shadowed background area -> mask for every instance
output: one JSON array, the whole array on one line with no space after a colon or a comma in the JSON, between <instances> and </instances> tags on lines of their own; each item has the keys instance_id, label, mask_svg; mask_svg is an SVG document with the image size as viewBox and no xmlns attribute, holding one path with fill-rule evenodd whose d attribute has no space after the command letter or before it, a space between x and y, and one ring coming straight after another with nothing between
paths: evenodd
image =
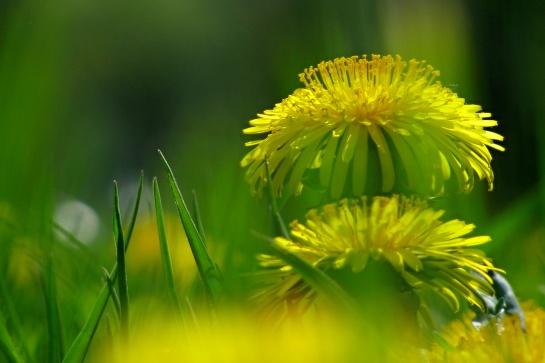
<instances>
[{"instance_id":1,"label":"shadowed background area","mask_svg":"<svg viewBox=\"0 0 545 363\"><path fill-rule=\"evenodd\" d=\"M207 237L228 255L235 271L255 269L253 257L263 246L249 231L272 234L272 220L268 214L267 200L256 201L250 196L240 161L247 151L242 130L256 114L272 107L301 85L298 75L305 68L336 57L366 54L399 54L405 59L425 60L441 73L439 80L469 102L481 105L500 125L493 130L505 136L505 153L493 150L494 190L488 193L485 182L478 183L470 195L449 195L431 202L431 207L447 209L445 220L457 218L477 225L476 234L492 236L493 242L484 248L498 266L505 269L519 296L545 302L545 259L543 218L545 153L543 118L545 114L545 60L544 3L527 0L516 5L511 1L367 0L336 3L332 1L276 1L272 2L191 0L118 3L99 1L7 1L0 5L0 161L0 204L4 231L25 236L44 254L48 247L43 231L63 203L74 199L90 210L96 231L85 237L102 264L112 264L114 252L111 234L112 179L119 181L122 205L129 206L141 169L146 174L145 185L149 191L152 177L158 175L166 208L174 211L157 150L161 149L173 168L185 196L196 190ZM89 277L80 265L79 276L90 284L90 297L100 285L100 268ZM13 265L8 253L0 257L2 273ZM287 211L285 219L302 218L304 211ZM144 214L152 208L149 195L143 206ZM74 284L74 276L66 276L66 285Z\"/></svg>"}]
</instances>

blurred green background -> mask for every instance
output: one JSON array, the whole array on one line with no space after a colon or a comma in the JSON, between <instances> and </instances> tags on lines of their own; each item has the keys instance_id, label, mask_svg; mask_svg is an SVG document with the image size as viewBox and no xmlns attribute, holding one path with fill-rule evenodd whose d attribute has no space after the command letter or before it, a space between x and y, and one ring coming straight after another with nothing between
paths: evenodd
<instances>
[{"instance_id":1,"label":"blurred green background","mask_svg":"<svg viewBox=\"0 0 545 363\"><path fill-rule=\"evenodd\" d=\"M247 151L242 130L256 114L275 105L301 85L297 76L304 68L335 57L377 53L425 60L442 72L439 80L471 103L479 104L500 123L495 131L505 136L505 153L493 151L494 190L487 193L485 182L479 183L471 194L447 196L431 204L448 211L444 219L457 218L477 224L476 234L492 235L494 241L484 248L498 266L505 269L519 297L545 303L545 264L543 210L545 199L545 144L543 140L545 111L545 5L542 1L454 0L270 1L165 0L120 2L102 1L10 1L0 4L0 202L2 245L0 268L4 276L12 274L14 255L25 245L25 254L38 262L54 249L60 270L65 272L59 283L67 307L71 305L70 287L83 284L91 302L100 285L100 266L113 264L115 254L111 234L112 179L119 181L122 205L128 213L141 169L145 172L148 194L153 176L158 175L166 209L175 210L156 149L161 149L169 161L185 195L196 190L208 239L228 256L223 263L247 270L254 268L253 257L263 246L249 231L271 234L272 226L265 201L251 199L239 162ZM51 216L87 243L95 257L66 247L51 247ZM84 214L90 230L68 221L76 209ZM6 287L19 299L29 293L9 280ZM73 199L82 203L63 215L59 207ZM73 323L73 332L86 316L84 304ZM300 211L286 211L287 219L303 217ZM227 279L237 284L237 277L226 266ZM143 205L144 214L152 207L148 198ZM24 270L25 263L15 264Z\"/></svg>"}]
</instances>

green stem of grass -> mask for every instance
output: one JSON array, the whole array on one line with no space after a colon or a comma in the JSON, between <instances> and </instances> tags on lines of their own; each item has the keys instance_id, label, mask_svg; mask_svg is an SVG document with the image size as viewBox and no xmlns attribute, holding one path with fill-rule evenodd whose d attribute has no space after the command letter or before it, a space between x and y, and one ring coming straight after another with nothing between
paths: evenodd
<instances>
[{"instance_id":1,"label":"green stem of grass","mask_svg":"<svg viewBox=\"0 0 545 363\"><path fill-rule=\"evenodd\" d=\"M83 362L91 342L98 327L98 324L105 309L110 296L110 290L107 284L105 283L85 324L73 343L63 361L63 363L79 363ZM116 276L117 272L117 266L116 264L112 270L111 276Z\"/></svg>"},{"instance_id":2,"label":"green stem of grass","mask_svg":"<svg viewBox=\"0 0 545 363\"><path fill-rule=\"evenodd\" d=\"M110 296L110 289L106 281L102 289L88 318L80 332L72 344L65 357L62 363L80 363L84 360L90 344L98 327L98 325L103 314ZM138 192L135 205L133 210L130 224L128 229L127 237L125 240L125 250L127 250L138 212L141 199L143 183L143 174L142 172L140 180ZM111 280L115 281L117 277L117 264L115 264L110 273Z\"/></svg>"},{"instance_id":3,"label":"green stem of grass","mask_svg":"<svg viewBox=\"0 0 545 363\"><path fill-rule=\"evenodd\" d=\"M23 363L24 361L20 356L12 340L10 335L9 335L5 320L1 310L0 311L0 352L2 353L9 363Z\"/></svg>"},{"instance_id":4,"label":"green stem of grass","mask_svg":"<svg viewBox=\"0 0 545 363\"><path fill-rule=\"evenodd\" d=\"M203 240L191 216L169 165L162 153L158 151L164 165L175 200L178 212L180 218L189 242L200 276L205 288L212 311L223 292L223 286L221 278L215 264L211 259L209 255Z\"/></svg>"},{"instance_id":5,"label":"green stem of grass","mask_svg":"<svg viewBox=\"0 0 545 363\"><path fill-rule=\"evenodd\" d=\"M117 316L119 320L121 314L120 301L119 297L116 290L115 289L115 284L114 280L107 270L106 268L103 268L104 275L104 279L107 284L110 291L110 295L112 299L117 315Z\"/></svg>"},{"instance_id":6,"label":"green stem of grass","mask_svg":"<svg viewBox=\"0 0 545 363\"><path fill-rule=\"evenodd\" d=\"M125 253L125 245L120 214L117 182L114 181L114 221L113 225L116 242L116 251L118 271L118 285L120 308L120 322L121 338L124 350L128 350L129 342L129 298L127 277Z\"/></svg>"},{"instance_id":7,"label":"green stem of grass","mask_svg":"<svg viewBox=\"0 0 545 363\"><path fill-rule=\"evenodd\" d=\"M183 314L178 295L175 287L174 276L170 252L168 244L164 219L162 204L156 177L153 180L153 186L156 214L161 252L165 274L167 285L167 291L170 298L177 324L178 324L179 330L187 333L187 327L185 318Z\"/></svg>"},{"instance_id":8,"label":"green stem of grass","mask_svg":"<svg viewBox=\"0 0 545 363\"><path fill-rule=\"evenodd\" d=\"M129 242L131 239L134 229L141 199L142 192L143 186L144 173L145 172L141 171L137 196L133 212L131 215L131 218L125 236L125 250L127 250Z\"/></svg>"},{"instance_id":9,"label":"green stem of grass","mask_svg":"<svg viewBox=\"0 0 545 363\"><path fill-rule=\"evenodd\" d=\"M47 275L45 283L45 291L47 312L49 339L49 362L61 362L64 352L62 334L62 328L58 306L57 295L56 280L53 259L51 255L48 260L47 271Z\"/></svg>"},{"instance_id":10,"label":"green stem of grass","mask_svg":"<svg viewBox=\"0 0 545 363\"><path fill-rule=\"evenodd\" d=\"M206 238L200 214L200 211L198 202L195 190L192 190L192 198L195 221L195 222L197 229L202 239L205 246L206 247L207 246L206 242Z\"/></svg>"},{"instance_id":11,"label":"green stem of grass","mask_svg":"<svg viewBox=\"0 0 545 363\"><path fill-rule=\"evenodd\" d=\"M265 241L272 249L276 255L288 264L302 277L305 282L340 309L356 319L360 318L356 303L339 284L324 272L311 264L298 255L293 253L285 248L273 239L268 237L256 234L257 237Z\"/></svg>"},{"instance_id":12,"label":"green stem of grass","mask_svg":"<svg viewBox=\"0 0 545 363\"><path fill-rule=\"evenodd\" d=\"M265 167L267 178L267 182L272 212L277 222L278 227L283 237L287 239L291 239L290 235L282 218L280 214L279 209L277 204L277 200L275 195L269 166L269 162L267 158L265 160Z\"/></svg>"},{"instance_id":13,"label":"green stem of grass","mask_svg":"<svg viewBox=\"0 0 545 363\"><path fill-rule=\"evenodd\" d=\"M0 314L2 309L10 317L10 325L17 341L20 345L20 348L22 352L22 358L20 358L18 352L16 356L26 362L31 362L30 351L26 342L22 327L16 310L10 295L7 290L3 278L0 278L0 300L2 303L2 308L0 310ZM5 326L0 326L0 336L1 334L0 340L4 340L4 337L9 338L8 346L11 339L8 334ZM4 323L2 320L0 325ZM0 315L0 320L3 318ZM0 344L4 344L1 341Z\"/></svg>"},{"instance_id":14,"label":"green stem of grass","mask_svg":"<svg viewBox=\"0 0 545 363\"><path fill-rule=\"evenodd\" d=\"M88 255L90 259L96 260L98 258L95 252L84 243L79 240L76 236L66 229L61 225L54 221L51 221L53 228L63 235L68 241L72 243L84 253Z\"/></svg>"}]
</instances>

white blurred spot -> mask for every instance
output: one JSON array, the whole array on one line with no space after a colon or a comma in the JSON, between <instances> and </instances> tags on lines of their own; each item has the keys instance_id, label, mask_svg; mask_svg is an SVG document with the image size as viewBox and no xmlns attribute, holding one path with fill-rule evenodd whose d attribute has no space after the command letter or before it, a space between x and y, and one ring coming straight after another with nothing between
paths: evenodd
<instances>
[{"instance_id":1,"label":"white blurred spot","mask_svg":"<svg viewBox=\"0 0 545 363\"><path fill-rule=\"evenodd\" d=\"M54 219L56 223L75 237L81 242L85 244L90 244L97 236L100 226L100 220L96 212L90 207L81 201L75 200L69 200L60 203L57 207L55 212ZM66 235L60 231L57 231L58 237L62 240L66 241L69 239Z\"/></svg>"}]
</instances>

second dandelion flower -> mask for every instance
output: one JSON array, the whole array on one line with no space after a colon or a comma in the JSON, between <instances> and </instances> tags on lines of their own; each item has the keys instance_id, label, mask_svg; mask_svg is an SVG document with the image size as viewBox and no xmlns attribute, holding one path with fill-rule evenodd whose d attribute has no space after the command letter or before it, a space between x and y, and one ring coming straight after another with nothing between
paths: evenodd
<instances>
[{"instance_id":1,"label":"second dandelion flower","mask_svg":"<svg viewBox=\"0 0 545 363\"><path fill-rule=\"evenodd\" d=\"M275 241L288 251L303 258L315 267L334 277L337 271L347 271L356 278L353 293L363 294L365 299L374 301L378 292L388 286L379 286L370 292L365 286L374 281L397 280L421 298L419 310L423 319L432 323L427 311L426 298L429 292L439 294L456 312L460 306L460 298L486 311L486 306L483 295L493 295L492 281L487 272L491 270L497 270L481 251L470 248L491 241L488 236L465 237L474 229L474 225L455 220L445 222L439 221L443 212L428 208L425 202L417 199L397 196L383 197L347 199L308 212L305 223L294 221L291 225L292 241L279 236ZM324 298L320 295L295 272L291 266L275 256L260 255L261 265L268 269L261 273L262 287L257 296L268 312L280 312L287 301L291 310L301 314ZM380 277L364 280L369 264L381 263ZM350 275L346 275L337 282L351 279Z\"/></svg>"}]
</instances>

